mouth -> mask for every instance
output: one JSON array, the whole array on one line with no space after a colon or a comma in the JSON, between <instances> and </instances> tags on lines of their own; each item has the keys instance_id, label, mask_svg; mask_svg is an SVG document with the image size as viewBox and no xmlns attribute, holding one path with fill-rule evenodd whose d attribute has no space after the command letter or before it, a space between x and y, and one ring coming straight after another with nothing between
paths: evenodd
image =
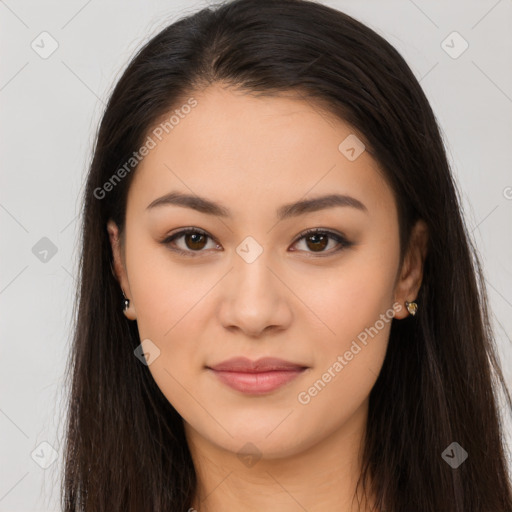
<instances>
[{"instance_id":1,"label":"mouth","mask_svg":"<svg viewBox=\"0 0 512 512\"><path fill-rule=\"evenodd\" d=\"M269 393L280 388L297 377L305 371L309 367L303 365L289 362L281 359L271 358L264 358L254 361L241 357L243 358L234 358L219 364L206 368L210 372L224 384L242 393L256 395Z\"/></svg>"}]
</instances>

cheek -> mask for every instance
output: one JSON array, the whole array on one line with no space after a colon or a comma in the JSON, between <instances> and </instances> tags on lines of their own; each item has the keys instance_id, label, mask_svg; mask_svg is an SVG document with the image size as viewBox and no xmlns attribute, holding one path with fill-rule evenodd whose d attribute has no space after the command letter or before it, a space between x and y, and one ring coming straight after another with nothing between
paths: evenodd
<instances>
[{"instance_id":1,"label":"cheek","mask_svg":"<svg viewBox=\"0 0 512 512\"><path fill-rule=\"evenodd\" d=\"M389 299L389 292L393 279L384 272L378 272L367 270L358 274L348 273L344 278L332 283L325 294L314 297L312 309L318 310L322 319L329 328L326 335L316 337L318 342L313 348L316 364L297 397L297 401L307 412L304 428L314 428L314 419L329 414L329 422L325 423L324 428L343 423L365 403L376 381L385 358L394 311Z\"/></svg>"},{"instance_id":2,"label":"cheek","mask_svg":"<svg viewBox=\"0 0 512 512\"><path fill-rule=\"evenodd\" d=\"M129 260L130 284L132 294L136 299L135 304L140 341L148 339L158 348L158 355L148 367L161 390L173 404L183 396L182 386L191 390L195 376L191 369L199 370L204 362L201 358L200 340L205 337L200 334L204 329L204 322L197 318L208 290L212 288L211 279L198 279L198 273L191 269L185 270L171 264L164 251L152 249L134 249Z\"/></svg>"},{"instance_id":3,"label":"cheek","mask_svg":"<svg viewBox=\"0 0 512 512\"><path fill-rule=\"evenodd\" d=\"M198 283L193 283L193 272L168 272L169 263L141 259L139 279L135 279L133 293L137 298L136 311L140 340L150 339L158 349L158 355L148 367L155 382L166 398L185 420L192 421L189 415L193 410L191 397L200 396L197 387L197 380L203 364L200 339L204 339L204 321L197 317L203 303L201 299L211 287L208 280Z\"/></svg>"},{"instance_id":4,"label":"cheek","mask_svg":"<svg viewBox=\"0 0 512 512\"><path fill-rule=\"evenodd\" d=\"M395 253L392 245L381 244L380 250L371 251L369 247L356 253L325 280L322 287L316 287L314 292L308 294L308 306L316 312L324 325L321 336L317 336L318 343L311 347L315 354L314 359L317 363L309 380L311 393L306 389L305 401L314 397L318 407L324 404L327 408L330 400L337 400L339 396L342 403L352 410L369 394L380 371L386 353L391 325L394 314L393 303L393 292Z\"/></svg>"},{"instance_id":5,"label":"cheek","mask_svg":"<svg viewBox=\"0 0 512 512\"><path fill-rule=\"evenodd\" d=\"M167 343L176 338L178 332L187 324L187 328L194 327L188 324L189 315L194 313L193 310L207 291L208 279L195 268L177 265L165 249L152 240L133 247L128 261L129 269L130 287L133 295L136 299L135 304L139 329L144 337L155 337Z\"/></svg>"},{"instance_id":6,"label":"cheek","mask_svg":"<svg viewBox=\"0 0 512 512\"><path fill-rule=\"evenodd\" d=\"M315 370L315 376L319 377L327 371L334 372L340 385L344 381L343 387L369 389L365 382L372 379L379 372L386 352L389 333L394 312L387 298L387 291L383 282L378 285L373 281L369 283L357 282L351 287L349 282L345 282L347 287L333 287L331 291L336 300L327 300L323 298L324 307L320 309L323 321L328 327L327 333L317 338L320 342L315 348L315 360L318 364ZM328 376L324 380L330 380Z\"/></svg>"},{"instance_id":7,"label":"cheek","mask_svg":"<svg viewBox=\"0 0 512 512\"><path fill-rule=\"evenodd\" d=\"M308 280L304 280L298 292L299 296L307 297L306 303L310 310L316 313L316 319L311 316L315 323L319 320L324 327L322 339L326 340L326 345L323 350L331 346L340 349L368 327L372 326L386 312L391 316L393 301L394 265L393 255L384 251L377 255L366 254L362 251L354 254L335 270L314 281L315 286Z\"/></svg>"}]
</instances>

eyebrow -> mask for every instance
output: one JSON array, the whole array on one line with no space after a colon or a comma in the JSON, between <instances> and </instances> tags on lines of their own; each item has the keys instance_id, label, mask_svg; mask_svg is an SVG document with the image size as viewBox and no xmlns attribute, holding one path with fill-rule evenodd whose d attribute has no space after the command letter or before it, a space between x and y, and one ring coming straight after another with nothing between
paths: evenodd
<instances>
[{"instance_id":1,"label":"eyebrow","mask_svg":"<svg viewBox=\"0 0 512 512\"><path fill-rule=\"evenodd\" d=\"M345 207L351 207L359 210L368 213L368 209L362 202L355 198L348 195L336 194L330 194L310 199L302 200L281 206L277 211L277 218L281 220L338 206ZM195 195L186 194L178 191L174 191L152 201L145 210L149 210L168 205L174 205L189 208L205 214L226 218L233 218L230 210L219 204L205 198Z\"/></svg>"}]
</instances>

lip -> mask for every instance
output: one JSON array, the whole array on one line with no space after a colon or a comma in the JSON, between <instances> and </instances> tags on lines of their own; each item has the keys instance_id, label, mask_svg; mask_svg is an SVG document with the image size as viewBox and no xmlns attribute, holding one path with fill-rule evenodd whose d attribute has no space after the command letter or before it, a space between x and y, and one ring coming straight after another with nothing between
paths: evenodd
<instances>
[{"instance_id":1,"label":"lip","mask_svg":"<svg viewBox=\"0 0 512 512\"><path fill-rule=\"evenodd\" d=\"M296 363L293 363L282 359L271 357L264 357L257 360L253 361L245 357L236 357L207 368L217 371L239 372L250 373L258 373L281 370L286 371L303 369L307 366Z\"/></svg>"},{"instance_id":2,"label":"lip","mask_svg":"<svg viewBox=\"0 0 512 512\"><path fill-rule=\"evenodd\" d=\"M236 357L207 368L217 376L221 382L238 391L248 394L264 394L275 390L294 379L307 369L306 366L276 358L268 357L263 358L253 361L244 357Z\"/></svg>"}]
</instances>

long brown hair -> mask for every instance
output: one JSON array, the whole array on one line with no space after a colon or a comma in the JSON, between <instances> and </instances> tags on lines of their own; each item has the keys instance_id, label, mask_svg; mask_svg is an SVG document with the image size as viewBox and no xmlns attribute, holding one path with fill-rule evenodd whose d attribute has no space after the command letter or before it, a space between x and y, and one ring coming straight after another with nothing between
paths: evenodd
<instances>
[{"instance_id":1,"label":"long brown hair","mask_svg":"<svg viewBox=\"0 0 512 512\"><path fill-rule=\"evenodd\" d=\"M417 299L420 309L415 317L392 323L387 356L370 396L360 488L376 498L376 506L387 512L511 512L512 496L498 406L498 390L503 390L508 410L512 410L512 402L498 362L480 262L462 219L459 196L450 169L437 122L424 92L403 58L388 42L365 25L337 10L306 0L236 0L203 9L168 26L142 47L120 78L108 102L98 132L84 196L79 270L73 343L68 366L70 394L65 445L65 469L62 484L62 510L96 512L187 511L195 492L196 476L180 416L158 388L148 369L133 354L140 341L136 324L123 317L121 289L111 270L111 248L106 228L107 219L112 218L123 232L127 193L137 165L106 189L113 174L130 160L159 118L181 105L183 99L215 82L223 82L253 93L271 95L283 91L298 91L306 101L325 107L355 128L391 185L399 211L400 247L403 258L415 220L424 219L430 231L422 284ZM455 469L441 455L455 441L468 453L468 458Z\"/></svg>"}]
</instances>

